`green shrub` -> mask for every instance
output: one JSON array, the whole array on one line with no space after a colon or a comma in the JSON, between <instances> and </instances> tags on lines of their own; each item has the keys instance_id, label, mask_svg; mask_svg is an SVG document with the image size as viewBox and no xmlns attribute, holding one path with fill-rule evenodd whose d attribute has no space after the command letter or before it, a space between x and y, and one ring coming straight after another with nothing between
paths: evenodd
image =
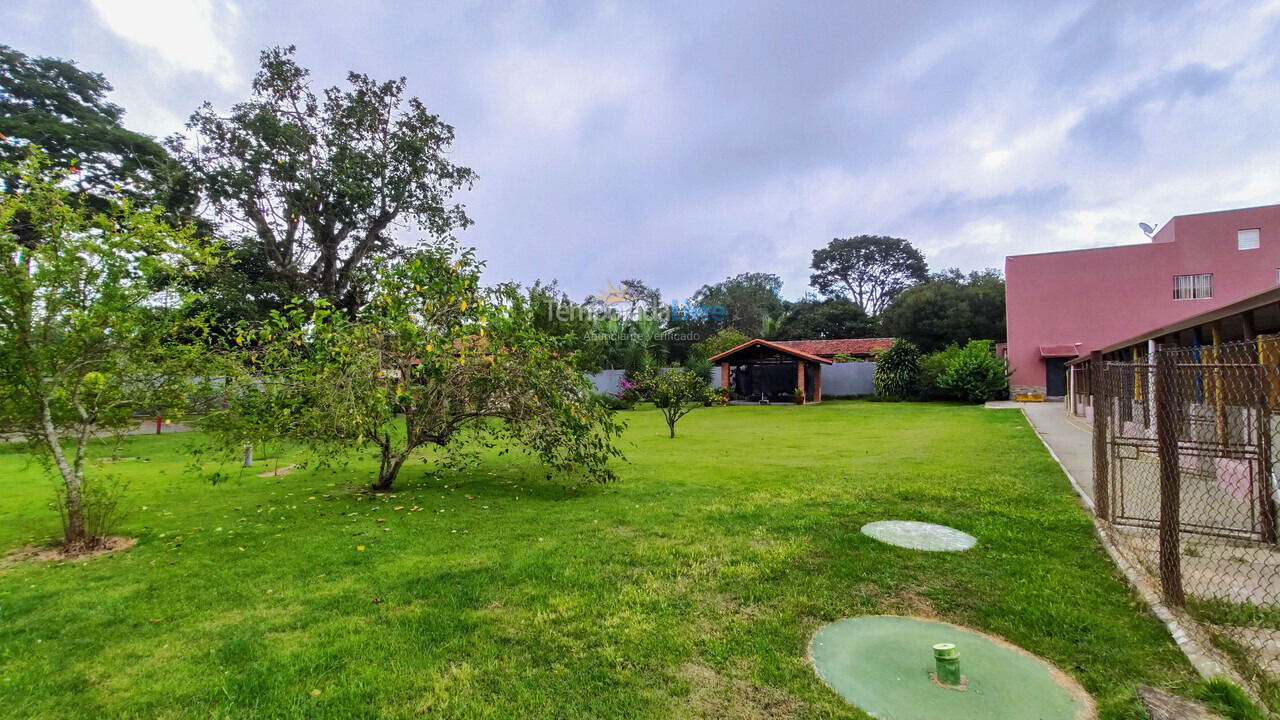
<instances>
[{"instance_id":1,"label":"green shrub","mask_svg":"<svg viewBox=\"0 0 1280 720\"><path fill-rule=\"evenodd\" d=\"M695 343L690 347L689 356L705 361L714 356L750 341L752 338L733 328L725 328ZM686 363L687 367L696 372L699 368L690 366ZM710 366L708 362L707 366L708 370Z\"/></svg>"},{"instance_id":2,"label":"green shrub","mask_svg":"<svg viewBox=\"0 0 1280 720\"><path fill-rule=\"evenodd\" d=\"M891 347L878 355L874 381L876 395L884 399L900 400L917 395L921 370L921 356L917 346L907 341L898 338Z\"/></svg>"},{"instance_id":3,"label":"green shrub","mask_svg":"<svg viewBox=\"0 0 1280 720\"><path fill-rule=\"evenodd\" d=\"M635 401L629 401L619 394L594 392L591 395L593 400L599 404L611 410L628 410L634 408Z\"/></svg>"},{"instance_id":4,"label":"green shrub","mask_svg":"<svg viewBox=\"0 0 1280 720\"><path fill-rule=\"evenodd\" d=\"M988 340L971 340L961 350L948 360L945 368L937 378L937 385L959 399L975 403L1002 397L1007 393L1009 372L1007 361L995 355L992 342Z\"/></svg>"},{"instance_id":5,"label":"green shrub","mask_svg":"<svg viewBox=\"0 0 1280 720\"><path fill-rule=\"evenodd\" d=\"M712 364L704 358L694 354L690 354L685 360L682 366L691 372L702 377L711 377Z\"/></svg>"},{"instance_id":6,"label":"green shrub","mask_svg":"<svg viewBox=\"0 0 1280 720\"><path fill-rule=\"evenodd\" d=\"M926 355L921 362L921 392L924 397L931 399L954 398L955 396L952 391L940 385L940 378L952 362L961 354L962 350L959 345L952 343L943 350Z\"/></svg>"}]
</instances>

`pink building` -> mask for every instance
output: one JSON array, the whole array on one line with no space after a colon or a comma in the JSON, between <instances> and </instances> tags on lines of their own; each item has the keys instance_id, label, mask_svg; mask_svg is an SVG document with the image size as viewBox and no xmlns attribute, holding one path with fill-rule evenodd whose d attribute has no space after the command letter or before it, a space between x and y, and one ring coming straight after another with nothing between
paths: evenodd
<instances>
[{"instance_id":1,"label":"pink building","mask_svg":"<svg viewBox=\"0 0 1280 720\"><path fill-rule=\"evenodd\" d=\"M1014 394L1065 395L1066 387L1064 365L1068 360L1140 334L1240 300L1280 284L1280 205L1177 216L1155 233L1150 243L1006 257L1007 356L1012 370L1011 389Z\"/></svg>"}]
</instances>

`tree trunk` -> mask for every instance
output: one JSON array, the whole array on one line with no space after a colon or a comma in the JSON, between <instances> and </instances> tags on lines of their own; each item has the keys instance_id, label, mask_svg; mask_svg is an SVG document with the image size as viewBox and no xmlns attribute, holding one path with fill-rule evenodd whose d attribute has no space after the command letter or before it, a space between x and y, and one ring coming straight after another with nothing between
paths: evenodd
<instances>
[{"instance_id":1,"label":"tree trunk","mask_svg":"<svg viewBox=\"0 0 1280 720\"><path fill-rule=\"evenodd\" d=\"M380 492L387 491L391 489L400 469L407 456L407 453L393 453L384 449L382 454L377 482L373 485L373 489Z\"/></svg>"},{"instance_id":2,"label":"tree trunk","mask_svg":"<svg viewBox=\"0 0 1280 720\"><path fill-rule=\"evenodd\" d=\"M59 437L52 421L48 400L41 400L41 419L44 440L52 455L64 483L64 494L63 502L66 518L64 533L64 545L70 549L86 548L90 540L87 535L81 491L82 479L78 463L74 466L68 460L62 448Z\"/></svg>"},{"instance_id":3,"label":"tree trunk","mask_svg":"<svg viewBox=\"0 0 1280 720\"><path fill-rule=\"evenodd\" d=\"M674 429L676 424L674 420L668 418L669 434L669 438L674 440L675 434Z\"/></svg>"}]
</instances>

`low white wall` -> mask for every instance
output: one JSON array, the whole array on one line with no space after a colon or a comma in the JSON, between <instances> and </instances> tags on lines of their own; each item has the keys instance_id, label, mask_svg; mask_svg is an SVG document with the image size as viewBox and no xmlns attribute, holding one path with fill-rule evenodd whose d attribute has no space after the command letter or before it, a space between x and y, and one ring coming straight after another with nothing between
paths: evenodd
<instances>
[{"instance_id":1,"label":"low white wall","mask_svg":"<svg viewBox=\"0 0 1280 720\"><path fill-rule=\"evenodd\" d=\"M595 388L597 392L613 394L620 391L620 384L625 375L625 370L619 369L608 369L587 376Z\"/></svg>"},{"instance_id":2,"label":"low white wall","mask_svg":"<svg viewBox=\"0 0 1280 720\"><path fill-rule=\"evenodd\" d=\"M862 362L860 363L837 363L822 366L822 392L824 396L837 395L869 395L874 393L874 377L876 366L876 362Z\"/></svg>"},{"instance_id":3,"label":"low white wall","mask_svg":"<svg viewBox=\"0 0 1280 720\"><path fill-rule=\"evenodd\" d=\"M874 378L876 362L862 362L860 363L838 363L822 366L822 389L824 396L835 395L869 395L874 393ZM619 369L601 371L587 376L597 391L603 393L616 393L620 391L620 384L626 371ZM713 387L720 384L720 369L717 365L709 371L708 380Z\"/></svg>"}]
</instances>

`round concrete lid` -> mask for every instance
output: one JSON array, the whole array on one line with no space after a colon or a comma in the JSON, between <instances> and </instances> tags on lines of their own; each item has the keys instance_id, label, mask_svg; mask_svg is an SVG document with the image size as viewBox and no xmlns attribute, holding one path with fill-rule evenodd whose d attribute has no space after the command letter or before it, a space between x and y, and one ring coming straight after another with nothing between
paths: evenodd
<instances>
[{"instance_id":1,"label":"round concrete lid","mask_svg":"<svg viewBox=\"0 0 1280 720\"><path fill-rule=\"evenodd\" d=\"M929 523L910 521L891 520L868 523L860 529L863 533L882 542L906 548L927 551L962 551L970 549L976 545L977 540L973 536L951 527Z\"/></svg>"},{"instance_id":2,"label":"round concrete lid","mask_svg":"<svg viewBox=\"0 0 1280 720\"><path fill-rule=\"evenodd\" d=\"M1082 720L1095 717L1092 700L1071 677L1024 651L995 638L944 623L903 617L871 616L837 621L818 630L810 645L810 656L820 677L849 702L874 717L898 720L975 720L997 718L1037 718L1041 720ZM959 656L960 670L964 679L963 689L941 686L933 680L934 662L932 647L940 643L955 644Z\"/></svg>"}]
</instances>

